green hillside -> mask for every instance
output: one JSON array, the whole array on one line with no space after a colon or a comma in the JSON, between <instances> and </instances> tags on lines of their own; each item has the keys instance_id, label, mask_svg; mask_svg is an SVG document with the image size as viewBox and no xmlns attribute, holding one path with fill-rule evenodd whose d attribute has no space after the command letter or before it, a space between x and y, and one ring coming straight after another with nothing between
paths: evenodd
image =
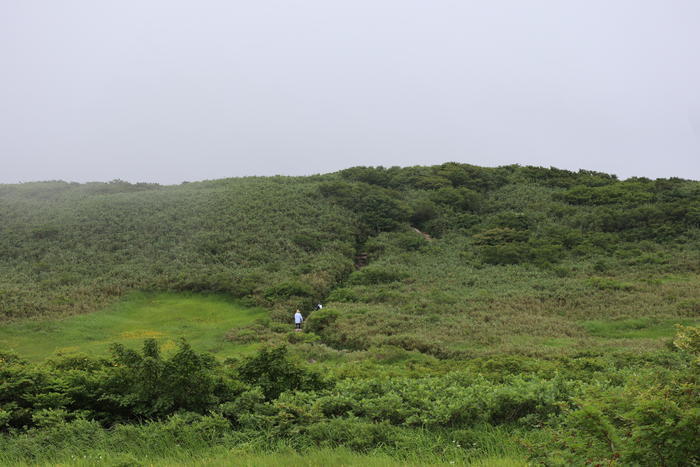
<instances>
[{"instance_id":1,"label":"green hillside","mask_svg":"<svg viewBox=\"0 0 700 467\"><path fill-rule=\"evenodd\" d=\"M667 324L700 316L700 247L700 183L678 179L619 181L607 174L512 166L492 169L456 164L431 167L389 168L355 168L324 176L229 179L165 187L121 182L78 184L55 182L0 186L0 315L5 319L62 316L99 310L133 290L205 292L224 293L270 310L273 322L286 323L293 308L309 309L319 300L328 306L308 324L331 348L355 350L388 344L441 357L508 352L540 354L565 343L567 352L589 347L636 347L636 342L597 340L584 323L594 320L625 320L652 317ZM358 254L366 254L368 266L358 271L352 266ZM658 348L659 342L643 343Z\"/></svg>"},{"instance_id":2,"label":"green hillside","mask_svg":"<svg viewBox=\"0 0 700 467\"><path fill-rule=\"evenodd\" d=\"M147 184L42 182L0 186L0 348L18 353L0 358L0 440L0 462L64 462L85 433L101 433L83 448L95 454L115 449L123 459L140 461L148 454L166 463L181 462L127 440L151 436L184 446L181 459L220 459L223 446L240 446L242 456L274 456L285 450L321 457L338 448L406 463L492 462L561 465L596 463L687 465L700 461L700 375L694 355L700 345L700 182L680 179L619 179L604 173L514 166L491 168L451 163L431 167L355 168L317 176L226 179L167 186ZM303 333L292 332L292 312L299 307L307 318ZM181 438L167 438L183 426L195 427ZM142 388L143 373L159 383ZM186 387L198 396L179 394ZM325 308L310 312L319 301Z\"/></svg>"},{"instance_id":3,"label":"green hillside","mask_svg":"<svg viewBox=\"0 0 700 467\"><path fill-rule=\"evenodd\" d=\"M33 316L64 315L94 311L132 290L210 291L227 293L237 297L251 296L266 304L281 302L291 291L309 297L320 297L351 267L354 237L353 217L331 204L319 193L314 179L269 178L212 181L167 187L116 182L79 185L60 182L33 183L0 186L0 257L2 268L0 275L0 314L6 319Z\"/></svg>"}]
</instances>

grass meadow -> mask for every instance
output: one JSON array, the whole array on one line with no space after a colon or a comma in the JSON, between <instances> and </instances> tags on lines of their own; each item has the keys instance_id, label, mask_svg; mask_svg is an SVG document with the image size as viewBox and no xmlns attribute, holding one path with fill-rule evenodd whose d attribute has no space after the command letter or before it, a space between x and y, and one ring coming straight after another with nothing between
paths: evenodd
<instances>
[{"instance_id":1,"label":"grass meadow","mask_svg":"<svg viewBox=\"0 0 700 467\"><path fill-rule=\"evenodd\" d=\"M134 293L103 310L94 313L55 319L31 319L11 322L0 327L0 346L7 351L15 352L30 360L38 362L58 355L87 354L93 356L107 356L111 343L120 343L131 348L139 348L146 338L156 339L165 353L174 350L179 339L184 338L197 350L211 353L221 358L250 353L254 346L235 344L225 338L226 333L233 328L249 325L267 314L262 309L243 305L224 296L211 294L154 293Z\"/></svg>"}]
</instances>

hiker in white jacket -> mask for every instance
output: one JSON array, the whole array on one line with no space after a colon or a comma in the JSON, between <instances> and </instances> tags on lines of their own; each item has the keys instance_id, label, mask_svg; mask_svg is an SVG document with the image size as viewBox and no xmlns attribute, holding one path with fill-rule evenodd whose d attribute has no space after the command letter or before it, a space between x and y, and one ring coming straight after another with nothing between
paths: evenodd
<instances>
[{"instance_id":1,"label":"hiker in white jacket","mask_svg":"<svg viewBox=\"0 0 700 467\"><path fill-rule=\"evenodd\" d=\"M296 331L300 331L304 319L299 309L297 309L295 315L294 314L295 325L295 329Z\"/></svg>"}]
</instances>

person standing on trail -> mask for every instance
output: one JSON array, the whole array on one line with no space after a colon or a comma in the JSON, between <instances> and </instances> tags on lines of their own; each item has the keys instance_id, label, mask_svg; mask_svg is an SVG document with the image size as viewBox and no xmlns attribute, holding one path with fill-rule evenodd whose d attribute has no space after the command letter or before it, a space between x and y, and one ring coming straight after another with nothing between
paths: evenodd
<instances>
[{"instance_id":1,"label":"person standing on trail","mask_svg":"<svg viewBox=\"0 0 700 467\"><path fill-rule=\"evenodd\" d=\"M297 309L295 315L294 314L295 324L295 330L300 332L302 325L304 319L299 309Z\"/></svg>"}]
</instances>

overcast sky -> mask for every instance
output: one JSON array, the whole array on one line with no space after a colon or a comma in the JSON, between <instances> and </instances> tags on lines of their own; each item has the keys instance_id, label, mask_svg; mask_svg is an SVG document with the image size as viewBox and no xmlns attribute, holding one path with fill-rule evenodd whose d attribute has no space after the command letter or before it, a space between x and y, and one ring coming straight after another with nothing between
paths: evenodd
<instances>
[{"instance_id":1,"label":"overcast sky","mask_svg":"<svg viewBox=\"0 0 700 467\"><path fill-rule=\"evenodd\" d=\"M323 173L357 165L421 165L454 161L490 166L513 164L593 169L628 176L700 178L700 0L303 0L200 0L196 1L156 0L0 0L0 183L56 179L79 181L119 179L165 183L248 175Z\"/></svg>"}]
</instances>

